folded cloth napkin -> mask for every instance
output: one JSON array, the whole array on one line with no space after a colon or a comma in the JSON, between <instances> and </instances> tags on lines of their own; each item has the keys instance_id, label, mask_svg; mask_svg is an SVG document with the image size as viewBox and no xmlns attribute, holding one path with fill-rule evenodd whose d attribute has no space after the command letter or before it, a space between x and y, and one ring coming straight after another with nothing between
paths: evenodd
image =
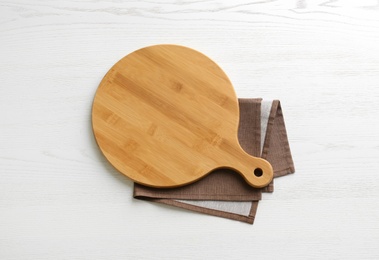
<instances>
[{"instance_id":1,"label":"folded cloth napkin","mask_svg":"<svg viewBox=\"0 0 379 260\"><path fill-rule=\"evenodd\" d=\"M273 181L266 187L260 189L254 188L247 184L239 174L227 169L218 169L196 182L179 188L156 188L148 187L135 183L134 186L134 198L166 204L190 210L207 214L236 220L253 224L256 214L258 203L261 198L261 192L273 192ZM241 147L248 153L254 156L264 158L270 162L274 170L274 177L284 176L295 171L287 136L283 115L279 100L269 101L258 99L239 99L240 117L238 136Z\"/></svg>"}]
</instances>

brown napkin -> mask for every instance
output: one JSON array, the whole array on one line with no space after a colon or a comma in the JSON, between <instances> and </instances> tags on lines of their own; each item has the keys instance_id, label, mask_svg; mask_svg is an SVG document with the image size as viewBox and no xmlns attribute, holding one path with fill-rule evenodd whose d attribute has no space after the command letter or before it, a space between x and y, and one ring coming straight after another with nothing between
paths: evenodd
<instances>
[{"instance_id":1,"label":"brown napkin","mask_svg":"<svg viewBox=\"0 0 379 260\"><path fill-rule=\"evenodd\" d=\"M257 210L258 202L261 198L261 192L273 192L273 181L267 187L260 189L254 188L247 184L240 175L230 170L224 169L218 169L196 182L179 188L156 188L148 187L135 183L134 186L134 198L167 204L207 214L241 221L253 224ZM267 160L271 163L274 170L274 177L284 176L295 171L287 136L282 110L278 100L270 101L262 101L262 99L239 99L240 117L238 136L241 147L248 153L254 156L261 157Z\"/></svg>"}]
</instances>

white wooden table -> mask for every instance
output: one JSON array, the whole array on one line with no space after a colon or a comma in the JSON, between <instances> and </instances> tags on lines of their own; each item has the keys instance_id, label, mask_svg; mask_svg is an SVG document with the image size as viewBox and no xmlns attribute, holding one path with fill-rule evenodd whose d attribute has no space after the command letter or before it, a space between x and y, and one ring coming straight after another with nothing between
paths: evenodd
<instances>
[{"instance_id":1,"label":"white wooden table","mask_svg":"<svg viewBox=\"0 0 379 260\"><path fill-rule=\"evenodd\" d=\"M0 259L278 259L379 259L379 1L305 1L202 1L190 0L102 1L90 0L82 1L0 0ZM181 44L201 51L219 63L232 80L239 97L260 97L281 100L296 168L296 174L276 180L274 194L264 194L254 225L214 217L132 199L132 182L112 168L101 155L93 138L90 121L91 103L96 89L105 72L119 59L130 52L142 47L161 43Z\"/></svg>"}]
</instances>

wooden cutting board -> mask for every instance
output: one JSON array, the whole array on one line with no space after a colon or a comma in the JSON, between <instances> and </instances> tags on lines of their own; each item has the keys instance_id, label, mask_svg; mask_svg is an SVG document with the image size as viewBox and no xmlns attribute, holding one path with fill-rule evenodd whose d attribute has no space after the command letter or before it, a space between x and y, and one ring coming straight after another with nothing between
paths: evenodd
<instances>
[{"instance_id":1,"label":"wooden cutting board","mask_svg":"<svg viewBox=\"0 0 379 260\"><path fill-rule=\"evenodd\" d=\"M94 98L92 114L92 122L95 138L103 154L114 167L137 183L155 187L176 187L196 181L217 168L230 168L241 174L248 183L255 187L263 187L271 182L273 175L272 167L267 161L249 155L240 147L237 136L239 117L238 101L232 85L225 73L219 68L217 64L204 55L192 49L175 45L156 45L137 50L123 58L112 67L102 80Z\"/></svg>"}]
</instances>

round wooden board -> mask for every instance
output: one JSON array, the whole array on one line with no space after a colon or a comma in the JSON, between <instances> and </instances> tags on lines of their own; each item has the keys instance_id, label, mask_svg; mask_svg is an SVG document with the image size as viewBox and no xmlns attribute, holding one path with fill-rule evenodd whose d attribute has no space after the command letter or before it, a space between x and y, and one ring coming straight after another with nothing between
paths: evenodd
<instances>
[{"instance_id":1,"label":"round wooden board","mask_svg":"<svg viewBox=\"0 0 379 260\"><path fill-rule=\"evenodd\" d=\"M272 180L273 174L271 165L265 160L253 157L244 152L238 142L237 135L239 116L238 101L232 85L225 73L214 62L204 55L192 49L175 45L157 45L140 49L128 55L115 64L104 77L96 93L93 104L92 121L95 138L101 150L110 163L121 172L136 182L153 187L176 187L196 181L217 168L230 168L241 174L249 184L255 187L264 187Z\"/></svg>"}]
</instances>

